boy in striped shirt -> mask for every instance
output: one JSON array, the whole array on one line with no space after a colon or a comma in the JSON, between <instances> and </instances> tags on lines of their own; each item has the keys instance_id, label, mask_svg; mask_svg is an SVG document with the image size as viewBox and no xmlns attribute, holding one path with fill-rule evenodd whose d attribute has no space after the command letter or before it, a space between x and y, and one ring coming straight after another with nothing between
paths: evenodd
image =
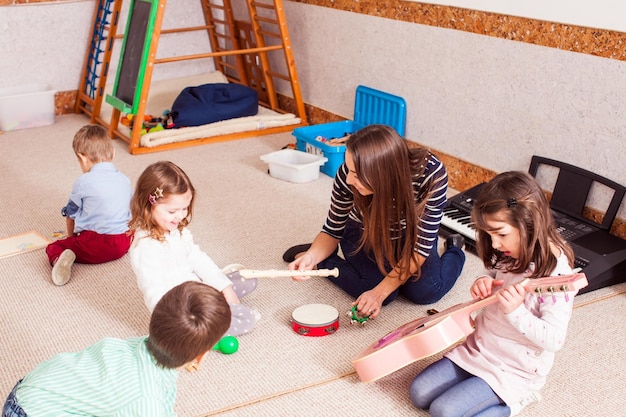
<instances>
[{"instance_id":1,"label":"boy in striped shirt","mask_svg":"<svg viewBox=\"0 0 626 417\"><path fill-rule=\"evenodd\" d=\"M149 335L125 340L106 338L79 352L61 353L42 363L18 382L4 404L2 417L75 416L101 416L105 415L147 417L175 416L174 407L177 388L178 369L184 367L189 371L196 370L205 354L213 348L229 327L231 316L229 305L219 291L202 283L189 281L172 288L157 304L150 319Z\"/></svg>"}]
</instances>

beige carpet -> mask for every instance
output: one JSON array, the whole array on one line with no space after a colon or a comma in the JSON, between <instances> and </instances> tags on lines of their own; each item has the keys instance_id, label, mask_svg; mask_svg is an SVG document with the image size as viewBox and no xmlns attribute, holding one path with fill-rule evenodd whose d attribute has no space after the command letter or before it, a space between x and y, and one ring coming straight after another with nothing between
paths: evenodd
<instances>
[{"instance_id":1,"label":"beige carpet","mask_svg":"<svg viewBox=\"0 0 626 417\"><path fill-rule=\"evenodd\" d=\"M367 384L358 381L350 361L364 348L394 328L424 314L429 307L440 309L468 300L468 287L482 268L476 257L470 256L457 286L441 301L432 306L415 306L401 299L385 308L382 316L363 327L350 325L346 315L352 300L324 279L314 278L299 284L287 278L262 278L258 289L243 301L260 310L262 317L252 333L239 338L240 350L232 355L210 352L200 371L192 375L181 371L177 409L180 416L354 416L429 415L413 408L406 393L413 376L434 358L414 363L379 381ZM134 182L145 166L154 161L168 159L180 165L190 176L198 192L195 216L190 226L197 241L219 265L239 263L250 269L284 269L281 253L291 245L310 241L322 224L329 202L331 179L323 174L314 183L294 184L271 178L259 156L278 149L294 139L289 133L138 156L129 155L123 142L116 141L116 165ZM146 333L149 319L127 257L104 265L76 265L69 285L58 288L49 281L50 269L43 249L0 260L0 315L3 342L0 346L0 396L6 397L15 382L41 361L61 351L79 350L105 336L124 338ZM571 331L543 393L543 401L525 409L523 416L624 416L626 411L623 389L626 354L624 350L626 307L625 284L578 296ZM66 227L59 209L65 204L72 182L81 173L70 145L74 132L88 120L81 115L58 116L54 126L10 132L0 135L0 209L4 218L0 226L0 239L35 229L47 237ZM336 334L319 338L300 337L291 329L289 321L293 309L308 303L331 304L340 311L340 328Z\"/></svg>"}]
</instances>

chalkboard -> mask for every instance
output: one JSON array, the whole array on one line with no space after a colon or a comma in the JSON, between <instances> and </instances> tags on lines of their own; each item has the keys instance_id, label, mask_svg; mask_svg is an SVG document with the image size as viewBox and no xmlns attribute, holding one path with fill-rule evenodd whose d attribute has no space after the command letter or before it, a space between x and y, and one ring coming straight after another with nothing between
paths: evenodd
<instances>
[{"instance_id":1,"label":"chalkboard","mask_svg":"<svg viewBox=\"0 0 626 417\"><path fill-rule=\"evenodd\" d=\"M123 112L135 114L140 100L146 66L153 32L158 0L134 0L130 6L125 35L122 46L116 78L112 94L106 97L106 101L117 109Z\"/></svg>"}]
</instances>

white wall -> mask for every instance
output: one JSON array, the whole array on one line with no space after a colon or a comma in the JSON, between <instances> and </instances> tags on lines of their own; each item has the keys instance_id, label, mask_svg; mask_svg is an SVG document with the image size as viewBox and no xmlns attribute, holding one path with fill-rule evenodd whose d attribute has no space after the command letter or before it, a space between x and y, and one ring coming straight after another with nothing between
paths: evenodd
<instances>
[{"instance_id":1,"label":"white wall","mask_svg":"<svg viewBox=\"0 0 626 417\"><path fill-rule=\"evenodd\" d=\"M36 84L44 84L57 91L70 91L78 89L86 49L93 29L91 25L95 4L94 0L84 1L49 3L35 3L13 6L0 7L0 88ZM189 32L191 33L161 35L157 58L190 54L210 52L210 46L206 32ZM163 28L198 26L204 24L201 6L199 0L170 0L167 4L167 11L164 17ZM211 60L195 60L182 63L159 64L154 68L154 79L162 79L215 70ZM121 39L115 43L109 81L113 81L121 46ZM118 33L124 33L127 11L130 2L126 1L122 10L118 27Z\"/></svg>"},{"instance_id":2,"label":"white wall","mask_svg":"<svg viewBox=\"0 0 626 417\"><path fill-rule=\"evenodd\" d=\"M295 57L305 102L349 118L353 115L354 89L362 84L404 97L407 102L407 138L493 171L527 170L533 154L560 160L597 173L626 186L624 159L626 152L626 62L597 57L490 37L296 3L286 2L286 8ZM620 217L626 218L626 208L622 207Z\"/></svg>"},{"instance_id":3,"label":"white wall","mask_svg":"<svg viewBox=\"0 0 626 417\"><path fill-rule=\"evenodd\" d=\"M78 89L82 63L84 59L94 4L91 0L90 2L50 3L36 3L25 5L0 7L0 87L19 86L33 84L43 84L59 91Z\"/></svg>"}]
</instances>

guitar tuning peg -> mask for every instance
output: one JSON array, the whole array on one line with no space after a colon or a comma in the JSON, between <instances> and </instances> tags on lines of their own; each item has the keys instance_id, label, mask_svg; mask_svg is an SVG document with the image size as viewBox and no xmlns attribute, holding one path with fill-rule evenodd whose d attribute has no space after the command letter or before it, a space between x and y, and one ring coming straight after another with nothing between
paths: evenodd
<instances>
[{"instance_id":1,"label":"guitar tuning peg","mask_svg":"<svg viewBox=\"0 0 626 417\"><path fill-rule=\"evenodd\" d=\"M557 300L556 299L554 288L555 287L550 286L548 289L549 292L551 293L552 299L553 304L555 304Z\"/></svg>"},{"instance_id":2,"label":"guitar tuning peg","mask_svg":"<svg viewBox=\"0 0 626 417\"><path fill-rule=\"evenodd\" d=\"M566 302L569 302L569 296L567 292L568 292L569 288L568 286L564 284L560 288L561 291L564 292L564 297Z\"/></svg>"},{"instance_id":3,"label":"guitar tuning peg","mask_svg":"<svg viewBox=\"0 0 626 417\"><path fill-rule=\"evenodd\" d=\"M544 299L541 292L541 290L539 287L535 289L535 292L538 293L538 299L540 303L543 303L544 301Z\"/></svg>"}]
</instances>

